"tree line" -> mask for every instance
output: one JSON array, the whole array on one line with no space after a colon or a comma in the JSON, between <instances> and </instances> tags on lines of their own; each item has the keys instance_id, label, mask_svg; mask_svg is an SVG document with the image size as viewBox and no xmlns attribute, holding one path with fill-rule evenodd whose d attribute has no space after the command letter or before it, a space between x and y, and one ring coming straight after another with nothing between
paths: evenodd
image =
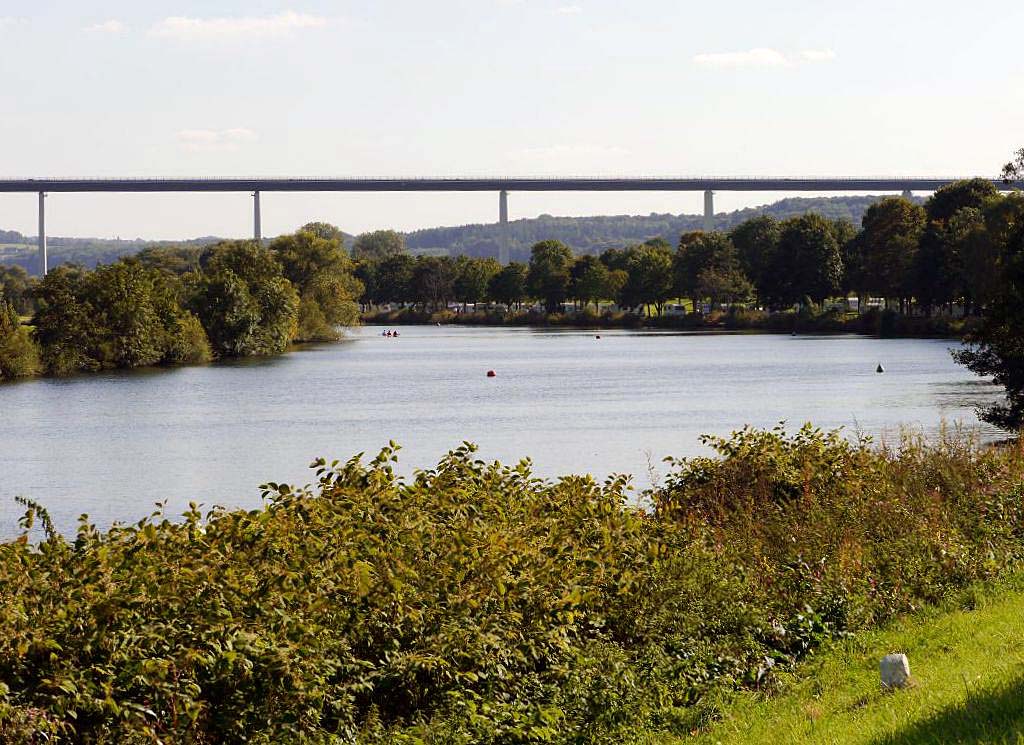
<instances>
[{"instance_id":1,"label":"tree line","mask_svg":"<svg viewBox=\"0 0 1024 745\"><path fill-rule=\"evenodd\" d=\"M535 299L550 313L560 312L568 301L583 309L607 300L638 313L660 314L673 298L722 308L753 304L768 310L821 305L833 297L885 298L886 305L925 315L951 312L955 306L984 320L957 358L971 369L1006 387L1007 401L982 413L987 420L1011 429L1024 424L1024 279L1024 197L1017 191L1004 196L986 179L955 182L935 192L923 205L898 197L879 200L866 209L858 230L849 219L810 214L778 220L768 215L755 216L724 232L685 231L674 246L660 238L595 254L577 254L561 240L542 240L532 246L529 262L501 265L492 258L408 255L402 234L383 230L356 237L351 258L345 250L340 229L316 222L264 245L253 241L223 241L204 249L187 246L154 247L94 270L61 265L37 283L18 267L0 268L0 377L199 361L212 358L281 353L290 342L335 339L338 327L358 322L359 307L395 304L431 309L494 303L511 310ZM31 330L20 323L31 312ZM1009 168L1024 169L1020 156Z\"/></svg>"},{"instance_id":2,"label":"tree line","mask_svg":"<svg viewBox=\"0 0 1024 745\"><path fill-rule=\"evenodd\" d=\"M223 241L204 249L153 248L93 270L75 266L59 265L40 281L30 281L22 270L7 269L0 273L0 379L41 373L58 375L101 369L198 362L216 358L280 354L291 342L331 340L337 338L339 327L357 323L362 286L353 273L353 263L338 238L314 224L264 245L254 241ZM20 315L32 310L28 327L20 323Z\"/></svg>"},{"instance_id":3,"label":"tree line","mask_svg":"<svg viewBox=\"0 0 1024 745\"><path fill-rule=\"evenodd\" d=\"M953 183L939 190L922 205L901 197L881 199L866 209L859 231L847 218L832 219L813 213L781 220L763 214L744 221L727 232L684 232L674 247L661 237L623 248L609 248L598 255L578 254L560 240L543 240L532 246L529 263L512 263L502 268L492 258L410 256L395 246L385 254L365 253L354 271L364 285L363 305L402 304L436 309L451 304L498 303L512 309L533 298L555 313L568 301L583 307L610 300L627 309L643 309L660 315L669 299L683 298L717 307L754 303L771 311L851 295L884 298L888 305L929 315L949 311L958 303L968 312L979 312L993 299L1000 238L994 224L1020 208L1017 197L1002 197L990 182L981 179Z\"/></svg>"}]
</instances>

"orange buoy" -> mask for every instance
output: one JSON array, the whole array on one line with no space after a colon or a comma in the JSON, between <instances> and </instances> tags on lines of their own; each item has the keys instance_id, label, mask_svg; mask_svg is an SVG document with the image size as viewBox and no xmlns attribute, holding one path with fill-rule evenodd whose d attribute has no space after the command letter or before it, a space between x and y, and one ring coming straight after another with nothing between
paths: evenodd
<instances>
[{"instance_id":1,"label":"orange buoy","mask_svg":"<svg viewBox=\"0 0 1024 745\"><path fill-rule=\"evenodd\" d=\"M493 370L488 370L487 373L487 377L492 378L496 377L496 372Z\"/></svg>"}]
</instances>

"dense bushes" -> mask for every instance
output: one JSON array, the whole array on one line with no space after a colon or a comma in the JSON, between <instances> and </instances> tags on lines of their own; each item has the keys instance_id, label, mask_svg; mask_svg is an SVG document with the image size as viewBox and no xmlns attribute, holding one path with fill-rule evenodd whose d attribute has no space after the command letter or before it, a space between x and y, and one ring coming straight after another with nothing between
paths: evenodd
<instances>
[{"instance_id":1,"label":"dense bushes","mask_svg":"<svg viewBox=\"0 0 1024 745\"><path fill-rule=\"evenodd\" d=\"M40 365L38 348L32 339L28 329L22 326L16 309L0 298L0 380L36 375Z\"/></svg>"},{"instance_id":2,"label":"dense bushes","mask_svg":"<svg viewBox=\"0 0 1024 745\"><path fill-rule=\"evenodd\" d=\"M252 512L190 511L180 523L156 517L102 533L84 522L73 542L52 533L36 546L23 537L0 547L0 740L17 743L55 733L70 742L503 742L623 742L651 733L686 733L714 712L715 693L734 686L771 686L774 668L791 664L830 637L854 632L1020 563L1024 553L1024 498L1020 450L982 450L957 437L928 448L913 440L880 451L808 429L795 436L749 430L713 444L721 457L678 461L664 488L650 494L652 511L637 508L624 478L536 480L525 463L512 468L476 462L466 446L408 482L396 478L390 448L371 462L317 463L318 485L308 490L268 484L268 505ZM44 517L32 505L27 519Z\"/></svg>"},{"instance_id":3,"label":"dense bushes","mask_svg":"<svg viewBox=\"0 0 1024 745\"><path fill-rule=\"evenodd\" d=\"M38 309L33 319L34 334L40 345L44 370L56 375L115 367L131 368L164 363L205 361L211 355L205 337L197 333L197 320L180 306L177 287L167 275L130 259L89 271L61 266L50 272L34 291Z\"/></svg>"},{"instance_id":4,"label":"dense bushes","mask_svg":"<svg viewBox=\"0 0 1024 745\"><path fill-rule=\"evenodd\" d=\"M271 243L270 252L280 262L284 277L292 284L299 296L299 302L295 340L300 341L327 341L337 339L339 335L338 327L355 325L358 321L358 298L363 291L363 285L353 275L353 264L341 245L340 236L328 238L307 227L294 234L279 237ZM319 224L320 231L329 234L329 226Z\"/></svg>"},{"instance_id":5,"label":"dense bushes","mask_svg":"<svg viewBox=\"0 0 1024 745\"><path fill-rule=\"evenodd\" d=\"M224 356L258 356L282 353L297 330L298 296L294 287L283 275L280 265L271 253L254 242L237 241L219 244L205 252L201 258L202 272L186 277L190 285L189 306L201 320L216 354Z\"/></svg>"},{"instance_id":6,"label":"dense bushes","mask_svg":"<svg viewBox=\"0 0 1024 745\"><path fill-rule=\"evenodd\" d=\"M0 377L33 374L39 370L57 375L111 368L135 368L149 365L205 362L212 358L280 354L292 341L316 341L337 339L340 327L358 322L357 298L363 287L352 273L352 265L337 238L324 238L307 229L275 240L269 248L252 241L225 241L203 250L153 249L91 271L62 264L27 290L35 308L31 340L25 330L0 336ZM42 360L33 362L32 351ZM15 370L14 357L22 361Z\"/></svg>"}]
</instances>

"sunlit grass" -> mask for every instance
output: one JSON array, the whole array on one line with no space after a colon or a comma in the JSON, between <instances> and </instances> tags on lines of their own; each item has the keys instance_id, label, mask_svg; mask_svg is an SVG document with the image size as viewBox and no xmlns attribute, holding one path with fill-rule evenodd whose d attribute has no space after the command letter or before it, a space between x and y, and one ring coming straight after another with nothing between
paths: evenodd
<instances>
[{"instance_id":1,"label":"sunlit grass","mask_svg":"<svg viewBox=\"0 0 1024 745\"><path fill-rule=\"evenodd\" d=\"M784 682L785 692L774 699L751 693L739 695L727 708L722 721L689 743L875 743L917 745L927 743L1024 743L1024 579L1017 577L1001 591L978 596L974 610L932 611L903 619L884 631L866 633L842 643L805 665L796 676ZM900 650L909 656L914 684L913 689L884 694L879 683L878 662L883 655Z\"/></svg>"}]
</instances>

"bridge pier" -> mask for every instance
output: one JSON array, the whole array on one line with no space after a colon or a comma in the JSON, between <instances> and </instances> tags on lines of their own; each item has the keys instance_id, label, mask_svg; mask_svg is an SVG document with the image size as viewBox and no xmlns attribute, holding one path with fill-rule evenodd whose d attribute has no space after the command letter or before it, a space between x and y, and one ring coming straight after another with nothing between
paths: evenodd
<instances>
[{"instance_id":1,"label":"bridge pier","mask_svg":"<svg viewBox=\"0 0 1024 745\"><path fill-rule=\"evenodd\" d=\"M704 206L703 231L709 233L713 231L714 227L714 208L713 197L714 193L711 189L704 192Z\"/></svg>"},{"instance_id":2,"label":"bridge pier","mask_svg":"<svg viewBox=\"0 0 1024 745\"><path fill-rule=\"evenodd\" d=\"M262 240L261 217L260 192L258 190L253 193L254 205L254 239L258 242Z\"/></svg>"},{"instance_id":3,"label":"bridge pier","mask_svg":"<svg viewBox=\"0 0 1024 745\"><path fill-rule=\"evenodd\" d=\"M48 270L47 243L45 223L45 204L46 192L38 192L38 259L40 270L40 276L45 277Z\"/></svg>"},{"instance_id":4,"label":"bridge pier","mask_svg":"<svg viewBox=\"0 0 1024 745\"><path fill-rule=\"evenodd\" d=\"M499 258L499 263L504 266L510 262L510 243L508 213L508 191L502 190L499 195Z\"/></svg>"},{"instance_id":5,"label":"bridge pier","mask_svg":"<svg viewBox=\"0 0 1024 745\"><path fill-rule=\"evenodd\" d=\"M911 190L907 189L903 190L903 191L901 196L906 199L912 199L913 195Z\"/></svg>"}]
</instances>

